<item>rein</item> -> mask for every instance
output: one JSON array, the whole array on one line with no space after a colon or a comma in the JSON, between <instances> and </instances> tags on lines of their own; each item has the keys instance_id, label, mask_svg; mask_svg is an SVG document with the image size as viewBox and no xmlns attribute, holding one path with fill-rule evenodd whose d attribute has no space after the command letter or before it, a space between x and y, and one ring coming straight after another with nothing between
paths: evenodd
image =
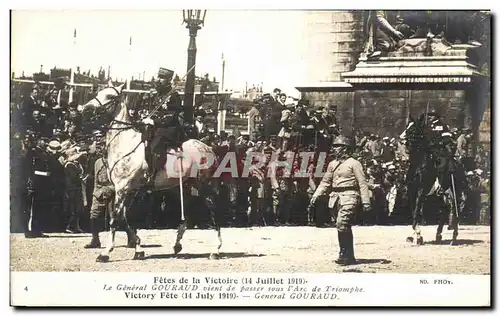
<instances>
[{"instance_id":1,"label":"rein","mask_svg":"<svg viewBox=\"0 0 500 316\"><path fill-rule=\"evenodd\" d=\"M121 132L126 130L135 129L146 124L139 122L129 122L118 120L114 117L105 129L101 127L99 130L107 132L114 130L118 131L113 137L113 138L106 143L105 152L109 154L109 149L110 145L113 141ZM108 160L103 157L103 164L108 171L109 176L109 180L114 186L115 184L112 179L112 173L116 165L125 158L129 156L134 153L137 149L145 140L141 138L141 141L129 152L120 158L110 167L108 163ZM117 101L121 95L116 88L110 86L118 95L108 102L104 104L102 104L97 97L93 97L105 111L109 111L109 110L112 105L116 105ZM160 107L163 104L160 102L155 108L147 117L151 117ZM174 90L173 88L166 96L167 98ZM113 127L114 124L125 125L118 127ZM188 72L185 77L191 72L194 67L194 65ZM178 158L181 158L177 155L170 153L166 153L175 156ZM180 112L178 117L183 118L183 116Z\"/></svg>"}]
</instances>

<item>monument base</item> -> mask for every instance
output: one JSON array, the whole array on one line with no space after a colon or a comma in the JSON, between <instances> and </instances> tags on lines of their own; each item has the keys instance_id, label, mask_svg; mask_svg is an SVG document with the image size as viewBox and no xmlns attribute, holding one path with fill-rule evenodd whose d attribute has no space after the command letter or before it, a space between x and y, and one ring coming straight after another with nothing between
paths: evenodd
<instances>
[{"instance_id":1,"label":"monument base","mask_svg":"<svg viewBox=\"0 0 500 316\"><path fill-rule=\"evenodd\" d=\"M404 130L409 116L417 117L430 109L439 111L444 121L452 127L460 128L464 127L471 128L477 137L479 127L488 98L489 90L489 80L479 72L477 67L469 63L469 52L475 48L469 45L450 45L442 39L411 39L403 42L397 51L389 53L387 57L371 60L362 55L354 71L342 73L342 82L305 85L296 88L315 106L326 106L333 105L337 107L338 119L344 134L350 134L354 129L378 134L382 136L396 137Z\"/></svg>"}]
</instances>

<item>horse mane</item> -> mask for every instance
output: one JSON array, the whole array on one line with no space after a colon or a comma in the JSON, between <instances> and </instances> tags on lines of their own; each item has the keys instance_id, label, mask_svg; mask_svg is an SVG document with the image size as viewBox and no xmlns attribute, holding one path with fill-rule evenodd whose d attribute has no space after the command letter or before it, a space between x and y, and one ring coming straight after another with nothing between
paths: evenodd
<instances>
[{"instance_id":1,"label":"horse mane","mask_svg":"<svg viewBox=\"0 0 500 316\"><path fill-rule=\"evenodd\" d=\"M128 109L127 103L125 100L121 99L120 101L119 99L120 104L119 109L113 116L113 119L117 119L118 121L127 122L132 122L133 118L130 115Z\"/></svg>"},{"instance_id":2,"label":"horse mane","mask_svg":"<svg viewBox=\"0 0 500 316\"><path fill-rule=\"evenodd\" d=\"M409 152L409 166L407 174L407 181L411 181L418 173L429 169L429 162L432 166L432 162L430 162L429 151L429 141L426 134L426 129L425 116L421 115L417 120L410 119L413 124L407 131L407 137Z\"/></svg>"}]
</instances>

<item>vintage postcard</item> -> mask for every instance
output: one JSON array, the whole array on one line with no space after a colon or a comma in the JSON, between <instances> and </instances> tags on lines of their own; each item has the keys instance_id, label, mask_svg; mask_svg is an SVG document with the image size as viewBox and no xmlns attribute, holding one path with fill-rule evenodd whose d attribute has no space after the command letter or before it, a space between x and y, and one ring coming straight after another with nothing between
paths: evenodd
<instances>
[{"instance_id":1,"label":"vintage postcard","mask_svg":"<svg viewBox=\"0 0 500 316\"><path fill-rule=\"evenodd\" d=\"M10 143L10 236L11 306L460 306L491 307L491 301L491 88L491 11L479 10L455 11L431 10L258 10L170 9L118 10L11 10Z\"/></svg>"}]
</instances>

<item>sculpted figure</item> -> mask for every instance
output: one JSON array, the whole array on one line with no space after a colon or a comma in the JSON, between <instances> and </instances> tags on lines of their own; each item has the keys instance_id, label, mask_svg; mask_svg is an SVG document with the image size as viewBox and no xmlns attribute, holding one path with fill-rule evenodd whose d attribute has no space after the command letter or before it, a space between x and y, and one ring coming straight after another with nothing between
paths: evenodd
<instances>
[{"instance_id":1,"label":"sculpted figure","mask_svg":"<svg viewBox=\"0 0 500 316\"><path fill-rule=\"evenodd\" d=\"M379 10L374 11L369 11L368 24L369 39L365 51L367 58L375 58L380 56L384 53L392 51L396 48L397 43L404 38L404 35L393 27L387 20L385 11Z\"/></svg>"}]
</instances>

